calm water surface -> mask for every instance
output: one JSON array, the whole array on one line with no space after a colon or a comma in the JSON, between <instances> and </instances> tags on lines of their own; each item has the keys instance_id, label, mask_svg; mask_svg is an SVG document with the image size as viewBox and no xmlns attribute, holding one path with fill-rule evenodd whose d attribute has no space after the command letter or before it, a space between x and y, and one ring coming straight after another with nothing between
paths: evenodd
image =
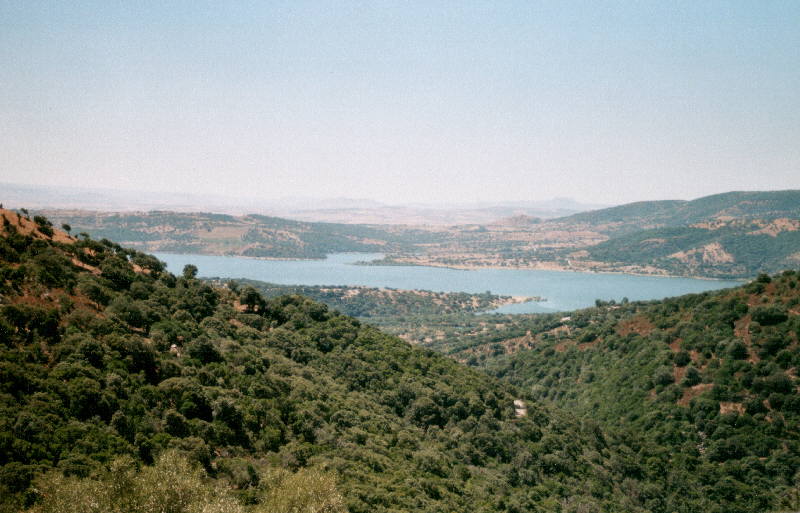
<instances>
[{"instance_id":1,"label":"calm water surface","mask_svg":"<svg viewBox=\"0 0 800 513\"><path fill-rule=\"evenodd\" d=\"M523 313L571 310L594 305L596 298L621 300L625 296L632 300L656 299L735 286L742 282L592 273L502 269L458 270L434 267L400 266L375 266L353 265L358 262L381 258L381 254L347 253L330 255L324 260L261 260L248 258L183 254L155 253L156 257L165 262L172 273L180 273L185 264L197 265L200 277L245 278L287 285L355 285L439 291L476 293L490 291L495 294L519 296L539 296L547 299L543 302L508 305L496 310L503 313Z\"/></svg>"}]
</instances>

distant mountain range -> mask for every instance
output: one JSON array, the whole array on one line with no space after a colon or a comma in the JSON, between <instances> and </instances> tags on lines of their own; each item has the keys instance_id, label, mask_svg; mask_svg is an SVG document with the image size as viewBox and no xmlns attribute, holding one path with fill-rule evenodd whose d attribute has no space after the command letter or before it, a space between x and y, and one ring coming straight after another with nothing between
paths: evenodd
<instances>
[{"instance_id":1,"label":"distant mountain range","mask_svg":"<svg viewBox=\"0 0 800 513\"><path fill-rule=\"evenodd\" d=\"M528 215L543 218L554 218L607 206L596 204L584 204L569 198L558 198L540 201L491 202L435 205L423 203L391 205L369 199L353 198L326 198L294 197L275 199L182 193L136 192L97 188L61 187L0 183L3 201L11 208L62 209L75 209L119 212L161 210L180 212L213 212L233 215L260 214L312 222L328 222L354 224L388 224L447 225L487 223L499 218L517 215Z\"/></svg>"}]
</instances>

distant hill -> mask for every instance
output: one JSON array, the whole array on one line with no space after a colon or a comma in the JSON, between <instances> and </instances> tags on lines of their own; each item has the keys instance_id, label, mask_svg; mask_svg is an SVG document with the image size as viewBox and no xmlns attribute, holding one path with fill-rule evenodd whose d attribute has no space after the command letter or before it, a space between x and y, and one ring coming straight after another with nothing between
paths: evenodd
<instances>
[{"instance_id":1,"label":"distant hill","mask_svg":"<svg viewBox=\"0 0 800 513\"><path fill-rule=\"evenodd\" d=\"M233 216L224 214L171 212L163 211L117 213L82 211L44 211L56 224L69 223L76 232L84 231L96 238L106 238L141 250L182 253L197 253L275 258L323 258L327 253L346 252L378 252L402 248L413 242L427 240L430 236L426 232L416 230L394 231L383 227L330 223L312 223L261 215Z\"/></svg>"},{"instance_id":2,"label":"distant hill","mask_svg":"<svg viewBox=\"0 0 800 513\"><path fill-rule=\"evenodd\" d=\"M637 202L609 208L576 214L555 220L558 223L568 225L587 225L592 226L606 233L617 235L648 228L683 226L709 221L739 219L755 219L770 220L783 217L800 218L800 191L792 190L779 191L731 192L704 197L689 201L678 200Z\"/></svg>"},{"instance_id":3,"label":"distant hill","mask_svg":"<svg viewBox=\"0 0 800 513\"><path fill-rule=\"evenodd\" d=\"M734 192L705 197L690 201L641 202L562 218L554 222L576 228L589 226L609 236L609 240L587 247L587 259L614 266L632 266L658 268L670 274L718 277L751 277L761 272L772 273L797 266L800 261L800 192L788 190L769 192Z\"/></svg>"},{"instance_id":4,"label":"distant hill","mask_svg":"<svg viewBox=\"0 0 800 513\"><path fill-rule=\"evenodd\" d=\"M533 225L542 223L543 221L541 218L524 215L517 215L515 216L507 217L495 221L490 224L494 226L527 227Z\"/></svg>"},{"instance_id":5,"label":"distant hill","mask_svg":"<svg viewBox=\"0 0 800 513\"><path fill-rule=\"evenodd\" d=\"M671 274L680 274L726 278L733 277L752 276L760 272L775 272L800 266L800 219L778 218L769 221L740 219L699 224L686 227L669 227L637 231L613 238L587 249L591 259L628 265L650 265L664 270Z\"/></svg>"},{"instance_id":6,"label":"distant hill","mask_svg":"<svg viewBox=\"0 0 800 513\"><path fill-rule=\"evenodd\" d=\"M281 216L299 220L357 224L417 225L446 226L493 223L498 218L517 216L531 216L544 219L549 219L561 217L579 212L606 207L602 205L581 203L568 198L557 198L552 200L542 201L509 201L438 205L428 204L384 205L342 205L334 208L322 205L288 208L275 211Z\"/></svg>"}]
</instances>

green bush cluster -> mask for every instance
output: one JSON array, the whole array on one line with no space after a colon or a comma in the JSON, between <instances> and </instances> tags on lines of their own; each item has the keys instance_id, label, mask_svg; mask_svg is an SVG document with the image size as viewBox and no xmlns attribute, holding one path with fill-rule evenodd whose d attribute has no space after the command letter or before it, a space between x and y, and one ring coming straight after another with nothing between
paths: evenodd
<instances>
[{"instance_id":1,"label":"green bush cluster","mask_svg":"<svg viewBox=\"0 0 800 513\"><path fill-rule=\"evenodd\" d=\"M256 497L254 505L246 505L227 487L220 481L209 478L202 468L178 451L168 450L161 454L152 466L141 466L130 456L116 457L108 467L87 478L66 475L56 469L38 476L31 491L37 503L30 509L31 513L294 513L343 513L347 510L333 478L315 470L303 470L293 473L280 469L269 469L263 476L255 475L258 480L250 497Z\"/></svg>"},{"instance_id":2,"label":"green bush cluster","mask_svg":"<svg viewBox=\"0 0 800 513\"><path fill-rule=\"evenodd\" d=\"M255 280L243 279L223 281L212 277L211 281L230 287L242 287L242 292L252 298L249 302L254 302L256 297L262 296L268 298L284 295L298 294L308 297L344 314L365 319L392 317L441 316L446 315L475 313L495 308L501 300L508 300L509 296L499 296L487 291L483 293L414 291L360 287L336 286L300 286L271 284Z\"/></svg>"}]
</instances>

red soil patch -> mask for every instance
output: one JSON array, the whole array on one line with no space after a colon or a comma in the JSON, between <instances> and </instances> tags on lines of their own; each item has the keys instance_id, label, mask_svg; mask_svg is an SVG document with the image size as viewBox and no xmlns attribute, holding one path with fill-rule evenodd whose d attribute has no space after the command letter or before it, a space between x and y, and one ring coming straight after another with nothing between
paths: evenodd
<instances>
[{"instance_id":1,"label":"red soil patch","mask_svg":"<svg viewBox=\"0 0 800 513\"><path fill-rule=\"evenodd\" d=\"M504 342L505 349L507 354L510 354L524 350L528 350L533 348L535 340L531 337L519 337L521 338L512 339Z\"/></svg>"},{"instance_id":2,"label":"red soil patch","mask_svg":"<svg viewBox=\"0 0 800 513\"><path fill-rule=\"evenodd\" d=\"M631 333L635 333L644 336L648 336L653 331L654 327L652 323L646 318L642 316L636 316L628 320L620 322L617 327L617 333L622 336L625 336Z\"/></svg>"},{"instance_id":3,"label":"red soil patch","mask_svg":"<svg viewBox=\"0 0 800 513\"><path fill-rule=\"evenodd\" d=\"M689 352L692 363L697 364L700 358L700 354L698 351L694 350L690 350ZM700 368L705 368L705 366L704 366Z\"/></svg>"},{"instance_id":4,"label":"red soil patch","mask_svg":"<svg viewBox=\"0 0 800 513\"><path fill-rule=\"evenodd\" d=\"M567 325L561 325L546 332L555 335L564 333L565 334L570 335L571 333L570 327Z\"/></svg>"},{"instance_id":5,"label":"red soil patch","mask_svg":"<svg viewBox=\"0 0 800 513\"><path fill-rule=\"evenodd\" d=\"M590 342L582 343L577 346L579 350L584 351L592 347L602 340L600 338L596 338L596 339Z\"/></svg>"},{"instance_id":6,"label":"red soil patch","mask_svg":"<svg viewBox=\"0 0 800 513\"><path fill-rule=\"evenodd\" d=\"M55 308L60 308L62 300L66 299L72 302L71 312L84 311L89 311L94 316L105 317L100 311L102 307L96 304L83 294L77 293L69 294L65 289L52 289L40 294L33 293L29 290L22 294L13 298L14 304L19 304L50 309ZM67 321L66 316L62 318L61 323L63 327Z\"/></svg>"},{"instance_id":7,"label":"red soil patch","mask_svg":"<svg viewBox=\"0 0 800 513\"><path fill-rule=\"evenodd\" d=\"M28 293L14 298L14 303L23 305L39 307L52 308L55 304L56 301L55 290L39 296Z\"/></svg>"},{"instance_id":8,"label":"red soil patch","mask_svg":"<svg viewBox=\"0 0 800 513\"><path fill-rule=\"evenodd\" d=\"M54 227L52 238L45 235L38 230L38 226L34 221L7 209L0 209L0 218L5 217L11 225L15 227L18 233L25 235L30 235L36 238L64 243L73 243L77 240L65 232ZM0 234L4 235L8 235L7 230L1 220L0 222Z\"/></svg>"},{"instance_id":9,"label":"red soil patch","mask_svg":"<svg viewBox=\"0 0 800 513\"><path fill-rule=\"evenodd\" d=\"M669 344L669 346L672 351L672 352L677 353L681 350L681 346L682 340L680 337Z\"/></svg>"},{"instance_id":10,"label":"red soil patch","mask_svg":"<svg viewBox=\"0 0 800 513\"><path fill-rule=\"evenodd\" d=\"M733 402L720 402L720 414L723 415L729 413L735 412L741 415L745 413L745 409L743 403Z\"/></svg>"},{"instance_id":11,"label":"red soil patch","mask_svg":"<svg viewBox=\"0 0 800 513\"><path fill-rule=\"evenodd\" d=\"M567 347L574 344L574 342L572 341L564 341L554 346L554 350L561 353L565 351Z\"/></svg>"},{"instance_id":12,"label":"red soil patch","mask_svg":"<svg viewBox=\"0 0 800 513\"><path fill-rule=\"evenodd\" d=\"M746 315L736 322L734 329L734 335L742 340L747 348L749 356L747 361L751 363L756 363L760 361L760 359L757 354L753 351L751 336L749 330L751 319L750 314Z\"/></svg>"},{"instance_id":13,"label":"red soil patch","mask_svg":"<svg viewBox=\"0 0 800 513\"><path fill-rule=\"evenodd\" d=\"M682 367L674 366L673 369L673 373L674 381L679 384L682 380L686 372L686 367Z\"/></svg>"},{"instance_id":14,"label":"red soil patch","mask_svg":"<svg viewBox=\"0 0 800 513\"><path fill-rule=\"evenodd\" d=\"M75 266L81 268L90 272L96 275L100 275L101 273L100 269L80 261L76 257L71 258L71 263Z\"/></svg>"},{"instance_id":15,"label":"red soil patch","mask_svg":"<svg viewBox=\"0 0 800 513\"><path fill-rule=\"evenodd\" d=\"M522 350L530 349L534 346L535 340L530 331L528 331L525 336L508 339L502 342L504 346L506 353L509 354Z\"/></svg>"},{"instance_id":16,"label":"red soil patch","mask_svg":"<svg viewBox=\"0 0 800 513\"><path fill-rule=\"evenodd\" d=\"M699 384L689 388L684 389L683 395L677 402L678 405L683 406L688 406L691 400L709 389L713 388L713 384Z\"/></svg>"}]
</instances>

